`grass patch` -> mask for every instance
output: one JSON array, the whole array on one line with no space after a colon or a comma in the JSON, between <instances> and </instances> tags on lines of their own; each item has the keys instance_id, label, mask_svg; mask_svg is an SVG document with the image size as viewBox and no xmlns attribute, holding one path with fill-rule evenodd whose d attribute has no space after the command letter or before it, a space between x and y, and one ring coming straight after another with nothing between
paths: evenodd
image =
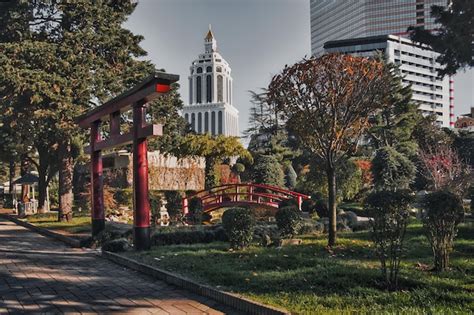
<instances>
[{"instance_id":1,"label":"grass patch","mask_svg":"<svg viewBox=\"0 0 474 315\"><path fill-rule=\"evenodd\" d=\"M409 226L406 243L407 251L403 260L401 279L401 290L397 292L389 292L381 288L380 284L378 260L374 257L368 232L340 233L337 247L332 252L326 249L326 236L303 236L303 245L278 249L253 246L243 252L229 252L227 243L216 242L208 244L176 245L156 247L147 252L129 252L124 255L167 270L181 274L207 284L223 289L239 293L256 300L269 304L286 308L295 313L385 312L434 313L474 313L474 226L461 225L451 262L452 270L439 275L423 270L422 266L432 264L431 251L420 224L414 223Z\"/></svg>"},{"instance_id":2,"label":"grass patch","mask_svg":"<svg viewBox=\"0 0 474 315\"><path fill-rule=\"evenodd\" d=\"M57 213L46 213L44 214L39 214L31 215L27 216L26 221L35 225L36 226L53 230L62 230L73 234L78 233L87 233L91 231L91 219L89 214L74 214L73 219L69 222L58 222L58 217Z\"/></svg>"}]
</instances>

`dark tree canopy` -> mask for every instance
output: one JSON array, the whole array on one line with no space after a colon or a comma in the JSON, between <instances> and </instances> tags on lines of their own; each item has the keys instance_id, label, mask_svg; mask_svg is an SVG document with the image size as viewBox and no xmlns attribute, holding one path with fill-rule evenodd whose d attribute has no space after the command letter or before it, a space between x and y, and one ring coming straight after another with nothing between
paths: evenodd
<instances>
[{"instance_id":1,"label":"dark tree canopy","mask_svg":"<svg viewBox=\"0 0 474 315\"><path fill-rule=\"evenodd\" d=\"M453 0L451 6L447 7L439 6L431 6L431 14L441 26L436 32L432 32L419 28L411 27L407 30L412 31L411 36L412 40L428 45L441 54L437 61L446 67L440 71L441 75L454 74L460 69L474 66L473 42L474 30L474 1L470 0Z\"/></svg>"}]
</instances>

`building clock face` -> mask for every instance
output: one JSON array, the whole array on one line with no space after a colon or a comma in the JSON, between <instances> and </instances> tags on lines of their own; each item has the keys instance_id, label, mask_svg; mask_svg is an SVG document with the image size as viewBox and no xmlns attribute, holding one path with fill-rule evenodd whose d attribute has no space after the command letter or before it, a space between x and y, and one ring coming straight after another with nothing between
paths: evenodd
<instances>
[{"instance_id":1,"label":"building clock face","mask_svg":"<svg viewBox=\"0 0 474 315\"><path fill-rule=\"evenodd\" d=\"M198 133L210 133L214 135L221 134L228 136L239 136L238 123L238 111L232 104L232 79L230 75L231 70L227 63L217 51L217 43L211 30L209 29L204 40L204 46L205 52L198 57L192 64L190 69L189 84L189 104L183 107L183 116L190 125L193 130Z\"/></svg>"}]
</instances>

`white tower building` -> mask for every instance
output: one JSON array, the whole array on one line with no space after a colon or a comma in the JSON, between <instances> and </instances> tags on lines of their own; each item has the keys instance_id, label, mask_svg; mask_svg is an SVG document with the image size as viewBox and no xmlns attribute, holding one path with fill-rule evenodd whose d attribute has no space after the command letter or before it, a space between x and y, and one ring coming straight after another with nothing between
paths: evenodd
<instances>
[{"instance_id":1,"label":"white tower building","mask_svg":"<svg viewBox=\"0 0 474 315\"><path fill-rule=\"evenodd\" d=\"M185 119L191 126L194 131L198 133L209 133L213 135L239 136L238 119L238 111L232 104L233 81L231 75L231 69L229 65L222 57L217 50L216 41L210 27L204 41L204 53L199 55L198 59L194 60L190 68L189 85L189 104L183 107L183 115Z\"/></svg>"}]
</instances>

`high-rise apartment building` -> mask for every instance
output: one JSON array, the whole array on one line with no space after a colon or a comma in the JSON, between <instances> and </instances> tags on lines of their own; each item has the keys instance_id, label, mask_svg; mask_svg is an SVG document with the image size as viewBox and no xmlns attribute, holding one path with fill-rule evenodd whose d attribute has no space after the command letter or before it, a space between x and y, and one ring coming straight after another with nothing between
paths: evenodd
<instances>
[{"instance_id":1,"label":"high-rise apartment building","mask_svg":"<svg viewBox=\"0 0 474 315\"><path fill-rule=\"evenodd\" d=\"M310 0L311 20L311 39L312 55L319 55L324 53L323 47L325 42L336 40L392 34L404 36L409 26L423 27L426 29L433 29L437 27L430 13L432 5L436 5L447 6L448 0Z\"/></svg>"},{"instance_id":2,"label":"high-rise apartment building","mask_svg":"<svg viewBox=\"0 0 474 315\"><path fill-rule=\"evenodd\" d=\"M442 78L438 76L437 72L442 66L435 61L439 54L408 39L400 36L389 35L341 40L327 42L324 46L325 52L335 52L349 54L366 57L370 57L378 52L383 53L388 60L393 63L398 65L401 73L403 83L407 85L411 84L412 93L412 101L419 105L419 109L424 115L437 114L437 123L441 126L446 127L450 127L450 103L452 98L451 91L451 81L449 77Z\"/></svg>"},{"instance_id":3,"label":"high-rise apartment building","mask_svg":"<svg viewBox=\"0 0 474 315\"><path fill-rule=\"evenodd\" d=\"M372 55L377 51L383 52L388 60L399 64L403 78L404 84L411 84L413 93L413 99L419 106L420 111L425 114L435 113L438 117L437 122L444 127L452 127L454 123L453 82L451 78L439 78L436 71L441 67L435 60L438 55L428 47L419 45L408 40L407 28L411 26L422 27L428 30L434 30L437 26L431 15L431 9L432 5L447 6L450 0L310 0L311 18L311 38L312 54L317 56L327 52L336 52L367 56Z\"/></svg>"}]
</instances>

